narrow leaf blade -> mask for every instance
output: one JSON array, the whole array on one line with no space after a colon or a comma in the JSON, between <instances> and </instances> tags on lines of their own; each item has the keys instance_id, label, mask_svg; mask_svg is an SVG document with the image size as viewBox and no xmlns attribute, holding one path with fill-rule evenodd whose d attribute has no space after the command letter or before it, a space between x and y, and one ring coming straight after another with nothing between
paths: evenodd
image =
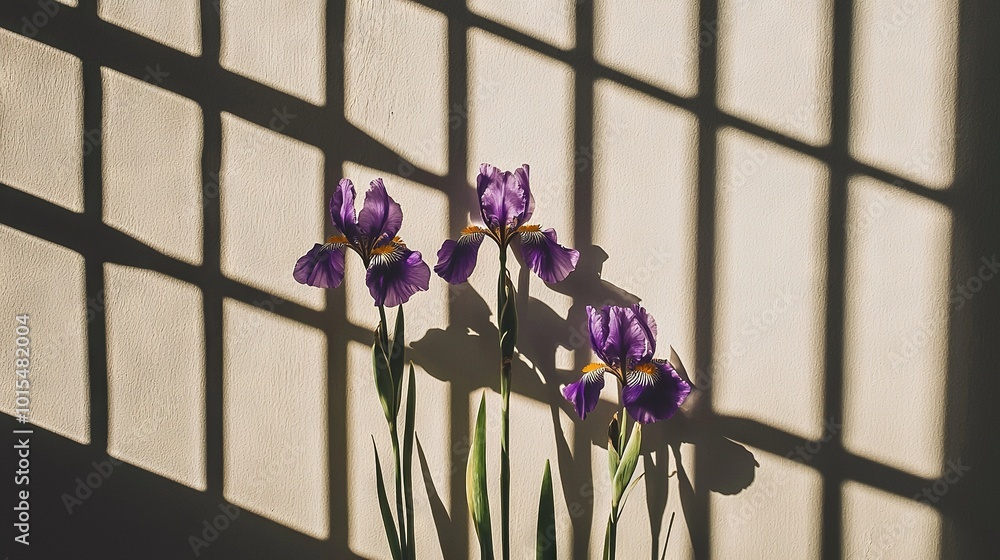
<instances>
[{"instance_id":1,"label":"narrow leaf blade","mask_svg":"<svg viewBox=\"0 0 1000 560\"><path fill-rule=\"evenodd\" d=\"M372 360L374 379L376 390L384 412L387 422L391 425L395 423L396 414L394 408L395 390L394 390L388 363L388 359L381 342L382 338L381 325L375 330L375 341L372 347Z\"/></svg>"},{"instance_id":2,"label":"narrow leaf blade","mask_svg":"<svg viewBox=\"0 0 1000 560\"><path fill-rule=\"evenodd\" d=\"M373 438L373 446L375 453L375 461L377 484L377 495L384 527L392 558L398 560L402 559L400 545L396 531L396 527L392 515L385 488L379 455Z\"/></svg>"},{"instance_id":3,"label":"narrow leaf blade","mask_svg":"<svg viewBox=\"0 0 1000 560\"><path fill-rule=\"evenodd\" d=\"M555 520L554 500L550 464L547 459L543 476L539 500L536 539L536 560L557 560L557 550Z\"/></svg>"},{"instance_id":4,"label":"narrow leaf blade","mask_svg":"<svg viewBox=\"0 0 1000 560\"><path fill-rule=\"evenodd\" d=\"M635 423L622 455L621 461L615 474L613 488L614 493L612 501L613 510L617 511L618 506L626 488L631 480L637 464L641 443L641 424Z\"/></svg>"},{"instance_id":5,"label":"narrow leaf blade","mask_svg":"<svg viewBox=\"0 0 1000 560\"><path fill-rule=\"evenodd\" d=\"M403 469L404 483L407 537L407 557L413 559L415 554L414 517L412 477L412 460L415 429L415 414L416 392L414 367L411 361L409 369L409 375L407 385L407 397L404 428L403 455Z\"/></svg>"},{"instance_id":6,"label":"narrow leaf blade","mask_svg":"<svg viewBox=\"0 0 1000 560\"><path fill-rule=\"evenodd\" d=\"M467 469L467 499L469 508L475 527L481 550L481 559L486 560L493 560L494 556L493 549L489 501L487 490L486 463L486 406L484 393L481 399L474 432Z\"/></svg>"},{"instance_id":7,"label":"narrow leaf blade","mask_svg":"<svg viewBox=\"0 0 1000 560\"><path fill-rule=\"evenodd\" d=\"M619 517L624 510L625 504L628 498L645 475L645 473L641 473L640 475L633 480L624 493L619 504L618 509L618 513Z\"/></svg>"}]
</instances>

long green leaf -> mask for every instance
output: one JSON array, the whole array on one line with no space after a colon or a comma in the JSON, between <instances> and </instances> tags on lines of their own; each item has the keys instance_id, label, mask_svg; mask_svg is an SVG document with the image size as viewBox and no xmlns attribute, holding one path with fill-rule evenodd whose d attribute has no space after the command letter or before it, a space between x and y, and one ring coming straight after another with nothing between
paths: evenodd
<instances>
[{"instance_id":1,"label":"long green leaf","mask_svg":"<svg viewBox=\"0 0 1000 560\"><path fill-rule=\"evenodd\" d=\"M467 501L480 545L482 560L494 560L492 537L492 532L486 474L486 449L485 445L486 427L486 406L484 393L481 400L472 441L467 469Z\"/></svg>"},{"instance_id":2,"label":"long green leaf","mask_svg":"<svg viewBox=\"0 0 1000 560\"><path fill-rule=\"evenodd\" d=\"M387 357L382 342L383 338L381 330L383 326L379 325L375 332L375 341L372 347L372 359L375 387L387 422L391 425L395 424L396 415L394 402L395 398L395 391L393 385Z\"/></svg>"},{"instance_id":3,"label":"long green leaf","mask_svg":"<svg viewBox=\"0 0 1000 560\"><path fill-rule=\"evenodd\" d=\"M415 559L415 541L413 495L412 480L412 460L415 429L415 409L416 397L415 374L412 361L409 368L409 375L407 385L407 391L403 447L403 469L406 517L407 543L407 558Z\"/></svg>"},{"instance_id":4,"label":"long green leaf","mask_svg":"<svg viewBox=\"0 0 1000 560\"><path fill-rule=\"evenodd\" d=\"M396 527L392 515L385 488L379 455L373 438L372 437L373 446L375 453L375 461L377 484L377 495L384 527L392 558L398 560L402 558L399 540L396 531Z\"/></svg>"},{"instance_id":5,"label":"long green leaf","mask_svg":"<svg viewBox=\"0 0 1000 560\"><path fill-rule=\"evenodd\" d=\"M635 422L622 456L621 461L615 474L613 488L612 509L617 512L620 501L626 488L630 482L637 464L641 443L641 425Z\"/></svg>"},{"instance_id":6,"label":"long green leaf","mask_svg":"<svg viewBox=\"0 0 1000 560\"><path fill-rule=\"evenodd\" d=\"M394 390L393 401L394 417L397 417L399 409L402 403L402 393L404 373L405 357L405 332L403 306L399 305L397 313L391 349L387 354L390 372Z\"/></svg>"},{"instance_id":7,"label":"long green leaf","mask_svg":"<svg viewBox=\"0 0 1000 560\"><path fill-rule=\"evenodd\" d=\"M624 493L619 504L618 509L618 514L619 518L624 509L627 498L628 498L634 490L636 486L640 483L641 479L644 477L645 473L641 473L640 475L633 480Z\"/></svg>"},{"instance_id":8,"label":"long green leaf","mask_svg":"<svg viewBox=\"0 0 1000 560\"><path fill-rule=\"evenodd\" d=\"M539 500L536 536L536 560L557 560L557 552L554 501L550 464L547 459L545 466Z\"/></svg>"}]
</instances>

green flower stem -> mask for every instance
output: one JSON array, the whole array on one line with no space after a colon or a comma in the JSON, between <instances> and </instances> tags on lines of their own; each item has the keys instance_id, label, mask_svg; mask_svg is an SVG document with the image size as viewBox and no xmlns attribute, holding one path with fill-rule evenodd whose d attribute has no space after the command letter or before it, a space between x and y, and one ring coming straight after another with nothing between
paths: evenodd
<instances>
[{"instance_id":1,"label":"green flower stem","mask_svg":"<svg viewBox=\"0 0 1000 560\"><path fill-rule=\"evenodd\" d=\"M381 340L383 348L388 348L388 333L387 320L384 306L379 304L378 308L380 317L381 335Z\"/></svg>"},{"instance_id":2,"label":"green flower stem","mask_svg":"<svg viewBox=\"0 0 1000 560\"><path fill-rule=\"evenodd\" d=\"M390 429L394 459L396 494L396 505L400 539L400 546L404 558L408 558L408 540L407 529L403 512L403 502L402 473L400 455L400 449L396 424L390 424Z\"/></svg>"},{"instance_id":3,"label":"green flower stem","mask_svg":"<svg viewBox=\"0 0 1000 560\"><path fill-rule=\"evenodd\" d=\"M502 326L501 315L506 308L507 302L506 279L507 281L506 249L500 249L500 269L498 283L498 305L497 312L501 353L501 371L500 388L502 400L501 419L501 452L500 475L501 501L501 530L502 556L503 560L509 560L510 556L509 527L510 489L509 430L509 404L512 360L513 356L511 350L510 355L505 355L503 341L505 333ZM509 345L512 351L514 345Z\"/></svg>"},{"instance_id":4,"label":"green flower stem","mask_svg":"<svg viewBox=\"0 0 1000 560\"><path fill-rule=\"evenodd\" d=\"M403 506L403 481L400 456L400 449L396 422L392 421L388 423L393 451L394 463L396 510L400 547L404 558L407 558L408 543ZM379 305L381 340L382 348L388 350L389 346L388 327L384 305Z\"/></svg>"},{"instance_id":5,"label":"green flower stem","mask_svg":"<svg viewBox=\"0 0 1000 560\"><path fill-rule=\"evenodd\" d=\"M616 512L612 511L609 516L605 540L604 551L603 560L615 560L616 548L616 533L617 531Z\"/></svg>"}]
</instances>

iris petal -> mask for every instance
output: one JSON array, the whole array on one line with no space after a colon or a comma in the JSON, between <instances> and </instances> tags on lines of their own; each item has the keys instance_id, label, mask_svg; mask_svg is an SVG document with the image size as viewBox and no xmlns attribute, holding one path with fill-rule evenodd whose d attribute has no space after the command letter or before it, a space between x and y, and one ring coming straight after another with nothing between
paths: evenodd
<instances>
[{"instance_id":1,"label":"iris petal","mask_svg":"<svg viewBox=\"0 0 1000 560\"><path fill-rule=\"evenodd\" d=\"M504 228L515 229L521 225L523 216L529 205L528 200L530 193L524 189L515 175L508 171L502 171L488 164L483 164L480 169L480 173L477 179L477 191L479 195L481 213L485 223L490 229Z\"/></svg>"},{"instance_id":2,"label":"iris petal","mask_svg":"<svg viewBox=\"0 0 1000 560\"><path fill-rule=\"evenodd\" d=\"M371 181L370 187L366 194L364 205L358 216L358 228L361 234L374 243L384 239L392 239L398 232L401 226L403 215L400 205L393 200L388 194L381 178Z\"/></svg>"},{"instance_id":3,"label":"iris petal","mask_svg":"<svg viewBox=\"0 0 1000 560\"><path fill-rule=\"evenodd\" d=\"M630 349L634 339L630 332L634 323L631 309L617 306L609 306L604 309L608 315L608 334L604 344L604 351L612 361L611 363L618 366L623 366L622 359L630 354Z\"/></svg>"},{"instance_id":4,"label":"iris petal","mask_svg":"<svg viewBox=\"0 0 1000 560\"><path fill-rule=\"evenodd\" d=\"M607 363L620 366L623 358L628 359L630 363L648 362L652 357L655 350L655 338L657 331L655 320L640 305L636 304L630 307L606 306L600 311L588 306L589 325L592 349Z\"/></svg>"},{"instance_id":5,"label":"iris petal","mask_svg":"<svg viewBox=\"0 0 1000 560\"><path fill-rule=\"evenodd\" d=\"M632 304L631 309L635 323L635 327L639 332L633 332L633 337L640 338L644 344L641 353L638 348L638 340L630 353L629 357L637 361L643 362L650 361L655 353L656 346L657 326L655 320L643 307L638 304Z\"/></svg>"},{"instance_id":6,"label":"iris petal","mask_svg":"<svg viewBox=\"0 0 1000 560\"><path fill-rule=\"evenodd\" d=\"M558 244L555 230L551 228L543 231L536 227L526 226L519 229L522 256L529 267L534 272L544 281L550 283L560 282L566 278L575 268L579 259L579 252L574 249L570 249Z\"/></svg>"},{"instance_id":7,"label":"iris petal","mask_svg":"<svg viewBox=\"0 0 1000 560\"><path fill-rule=\"evenodd\" d=\"M605 384L604 374L608 371L607 368L600 368L586 373L577 381L562 388L562 394L569 401L573 403L576 413L583 419L596 408L603 388Z\"/></svg>"},{"instance_id":8,"label":"iris petal","mask_svg":"<svg viewBox=\"0 0 1000 560\"><path fill-rule=\"evenodd\" d=\"M352 240L357 236L357 222L354 205L356 196L355 188L352 182L348 179L341 179L333 195L330 200L330 212L332 221L338 230Z\"/></svg>"},{"instance_id":9,"label":"iris petal","mask_svg":"<svg viewBox=\"0 0 1000 560\"><path fill-rule=\"evenodd\" d=\"M673 366L663 360L641 363L628 373L622 392L622 399L628 413L640 424L647 424L667 419L675 414L690 392L690 385L680 378Z\"/></svg>"},{"instance_id":10,"label":"iris petal","mask_svg":"<svg viewBox=\"0 0 1000 560\"><path fill-rule=\"evenodd\" d=\"M611 320L610 315L610 307L605 305L603 309L596 309L588 305L587 308L587 326L590 330L590 346L596 355L606 363L613 363L605 351L606 346L608 339L608 324Z\"/></svg>"},{"instance_id":11,"label":"iris petal","mask_svg":"<svg viewBox=\"0 0 1000 560\"><path fill-rule=\"evenodd\" d=\"M515 177L523 191L526 202L525 208L518 220L517 226L528 222L533 214L535 206L535 202L530 190L529 175L529 165L525 163L519 168L514 171Z\"/></svg>"},{"instance_id":12,"label":"iris petal","mask_svg":"<svg viewBox=\"0 0 1000 560\"><path fill-rule=\"evenodd\" d=\"M374 255L367 272L366 282L376 305L396 306L406 302L414 294L419 291L425 291L429 288L430 270L419 252L410 250L401 244L391 243L391 245L382 245L386 250Z\"/></svg>"},{"instance_id":13,"label":"iris petal","mask_svg":"<svg viewBox=\"0 0 1000 560\"><path fill-rule=\"evenodd\" d=\"M655 336L656 328L655 322L649 314L640 305L636 304L627 308L615 307L613 314L620 318L614 335L620 352L632 363L648 362L652 359L655 348L655 340L651 337Z\"/></svg>"},{"instance_id":14,"label":"iris petal","mask_svg":"<svg viewBox=\"0 0 1000 560\"><path fill-rule=\"evenodd\" d=\"M342 283L344 276L344 250L342 245L332 244L315 244L313 248L296 262L293 273L293 278L300 283L322 288L337 288Z\"/></svg>"},{"instance_id":15,"label":"iris petal","mask_svg":"<svg viewBox=\"0 0 1000 560\"><path fill-rule=\"evenodd\" d=\"M467 228L457 240L446 240L437 254L438 261L433 270L450 284L457 284L466 282L476 267L479 248L485 236L484 232L479 228Z\"/></svg>"}]
</instances>

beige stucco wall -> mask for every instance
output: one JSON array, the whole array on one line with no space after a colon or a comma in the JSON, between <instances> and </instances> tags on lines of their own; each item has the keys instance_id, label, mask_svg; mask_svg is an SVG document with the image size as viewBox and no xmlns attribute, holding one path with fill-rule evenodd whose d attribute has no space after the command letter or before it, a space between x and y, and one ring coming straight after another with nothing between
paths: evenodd
<instances>
[{"instance_id":1,"label":"beige stucco wall","mask_svg":"<svg viewBox=\"0 0 1000 560\"><path fill-rule=\"evenodd\" d=\"M697 401L718 415L757 422L806 441L823 440L830 426L823 412L831 163L818 156L831 140L832 2L720 0L718 22L700 22L695 0L674 0L641 7L599 0L594 8L594 64L609 70L594 84L592 167L591 241L608 255L599 279L641 299L659 323L661 348L671 347L710 390ZM442 240L462 227L468 201L419 178L450 176L449 133L467 126L466 181L472 184L480 161L508 168L530 162L539 222L571 244L580 221L574 193L579 154L574 147L576 68L544 52L566 53L577 44L574 1L468 2L473 16L513 30L506 38L478 27L466 34L467 86L462 107L449 107L449 14L401 0L349 0L343 49L345 121L399 157L395 169L354 160L331 172L325 148L223 111L221 118L220 270L224 277L316 313L327 311L330 298L291 280L292 264L328 228L323 181L343 174L360 186L381 175L406 214L402 235L431 262ZM370 436L388 457L388 441L370 379L366 341L345 341L349 323L364 332L376 323L357 264L348 254L345 321L322 330L228 297L223 306L223 496L247 510L319 540L346 524L347 547L363 557L387 557L374 491ZM0 322L20 312L31 313L36 357L32 415L36 425L88 444L88 310L106 313L109 405L108 453L196 490L206 485L203 286L130 266L105 265L106 294L87 293L80 253L1 225ZM0 28L0 182L72 212L83 212L85 150L103 150L103 223L187 267L203 264L202 107L171 87L103 68L103 144L84 139L81 59ZM942 369L947 368L951 215L946 205L861 173L847 184L843 374L842 442L849 453L932 482L946 464ZM881 0L855 3L848 153L870 169L934 190L947 190L953 181L957 13L950 0ZM525 357L513 399L514 556L532 546L539 474L545 459L567 472L585 464L595 476L592 491L555 478L561 549L568 552L576 539L568 507L579 500L593 502L589 549L599 556L608 495L603 447L585 442L608 419L595 413L585 429L558 398L557 386L590 354L585 345L570 342ZM735 495L710 495L711 552L722 558L820 557L822 478L813 465L744 443L759 463L753 484ZM329 101L325 2L221 1L221 65L224 70L320 108ZM490 349L444 379L418 359L418 433L440 501L448 510L464 503L452 472L468 433L454 430L453 402L470 411L495 376ZM934 508L851 481L843 489L844 553L862 557L935 558L942 525ZM750 126L722 126L716 135L715 272L711 361L699 364L696 334L700 114L688 100L698 95L698 60L705 47L718 49L718 107L727 118ZM202 56L200 12L196 1L101 0L101 19L188 55ZM410 342L449 327L459 296L437 278L406 309ZM327 376L346 376L346 469L346 488L329 487ZM578 325L582 292L549 288L533 277L521 284L541 317L569 332ZM475 546L472 530L466 546L435 530L430 499L417 469L417 550L423 558ZM640 485L618 539L621 558L649 557L651 503ZM652 522L661 536L676 511L668 558L689 558L694 553L676 476ZM486 245L471 285L485 302L494 302L494 249ZM651 442L644 465L655 458L660 475L679 469L663 442ZM328 337L344 343L347 370L328 371ZM329 518L330 495L347 493L345 517ZM686 439L678 448L692 478L694 446ZM699 412L691 401L684 430L697 430ZM884 539L885 527L904 527L906 538ZM0 344L4 364L13 356L10 341ZM747 129L782 135L777 143ZM13 401L5 395L0 410L12 414ZM618 399L610 382L603 399Z\"/></svg>"}]
</instances>

